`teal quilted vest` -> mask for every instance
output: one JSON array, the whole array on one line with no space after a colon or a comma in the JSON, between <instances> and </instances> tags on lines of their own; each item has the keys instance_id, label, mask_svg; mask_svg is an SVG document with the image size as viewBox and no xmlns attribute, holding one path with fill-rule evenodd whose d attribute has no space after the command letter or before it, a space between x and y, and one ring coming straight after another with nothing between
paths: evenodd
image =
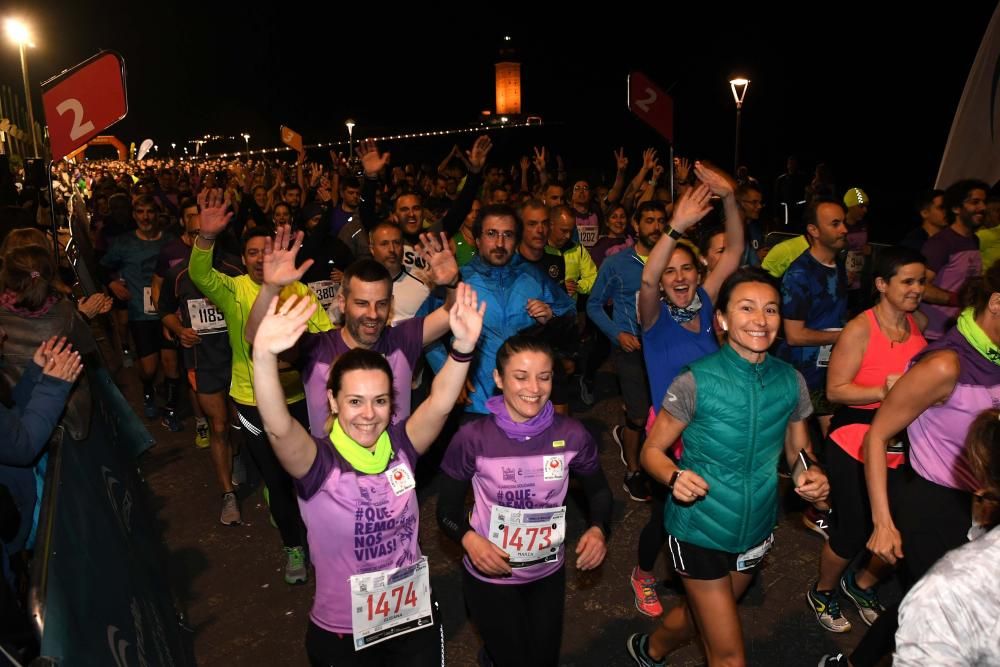
<instances>
[{"instance_id":1,"label":"teal quilted vest","mask_svg":"<svg viewBox=\"0 0 1000 667\"><path fill-rule=\"evenodd\" d=\"M707 496L692 504L682 504L669 497L665 511L665 527L676 539L704 547L732 553L741 553L763 541L772 531L777 513L777 464L783 450L787 423L798 401L798 379L792 366L768 355L761 364L752 364L738 355L728 344L720 350L688 366L695 379L696 399L694 417L683 432L684 448L680 465L700 475L709 485Z\"/></svg>"}]
</instances>

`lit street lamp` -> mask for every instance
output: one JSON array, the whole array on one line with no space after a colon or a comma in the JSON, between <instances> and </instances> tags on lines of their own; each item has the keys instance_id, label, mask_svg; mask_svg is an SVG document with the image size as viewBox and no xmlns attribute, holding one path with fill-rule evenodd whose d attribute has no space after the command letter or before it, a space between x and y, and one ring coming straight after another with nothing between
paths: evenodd
<instances>
[{"instance_id":1,"label":"lit street lamp","mask_svg":"<svg viewBox=\"0 0 1000 667\"><path fill-rule=\"evenodd\" d=\"M741 110L743 101L750 83L748 79L740 76L736 76L730 80L730 84L732 92L736 105L736 130L735 137L734 168L733 172L734 178L739 166L740 137L741 119Z\"/></svg>"},{"instance_id":2,"label":"lit street lamp","mask_svg":"<svg viewBox=\"0 0 1000 667\"><path fill-rule=\"evenodd\" d=\"M175 156L176 143L175 142L171 142L172 152L171 150L171 155L172 157Z\"/></svg>"},{"instance_id":3,"label":"lit street lamp","mask_svg":"<svg viewBox=\"0 0 1000 667\"><path fill-rule=\"evenodd\" d=\"M16 19L10 18L5 21L5 28L9 38L19 46L20 58L26 101L29 125L29 131L31 135L34 157L39 157L37 142L30 85L25 51L25 47L34 47L28 27L22 22Z\"/></svg>"},{"instance_id":4,"label":"lit street lamp","mask_svg":"<svg viewBox=\"0 0 1000 667\"><path fill-rule=\"evenodd\" d=\"M248 158L249 156L249 146L250 134L244 132L240 135L244 138L246 145L246 154Z\"/></svg>"}]
</instances>

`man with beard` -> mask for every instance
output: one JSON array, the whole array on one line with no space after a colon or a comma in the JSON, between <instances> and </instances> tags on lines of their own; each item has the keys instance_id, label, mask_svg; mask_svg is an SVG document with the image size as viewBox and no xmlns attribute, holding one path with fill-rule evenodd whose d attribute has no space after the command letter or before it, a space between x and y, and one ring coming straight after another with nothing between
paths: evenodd
<instances>
[{"instance_id":1,"label":"man with beard","mask_svg":"<svg viewBox=\"0 0 1000 667\"><path fill-rule=\"evenodd\" d=\"M465 397L467 413L488 414L487 401L494 393L496 387L493 377L497 351L508 338L525 330L548 324L551 320L575 313L575 305L568 295L534 265L515 253L523 227L514 209L506 205L491 205L483 208L473 226L478 252L461 270L463 281L474 287L480 301L488 304Z\"/></svg>"},{"instance_id":2,"label":"man with beard","mask_svg":"<svg viewBox=\"0 0 1000 667\"><path fill-rule=\"evenodd\" d=\"M985 182L970 179L958 181L945 190L943 203L949 226L927 240L922 249L922 253L927 260L926 269L927 286L920 309L929 319L924 335L929 342L940 338L959 314L958 294L968 278L979 276L982 272L982 260L979 250L979 240L975 233L986 221L986 200L989 187Z\"/></svg>"},{"instance_id":3,"label":"man with beard","mask_svg":"<svg viewBox=\"0 0 1000 667\"><path fill-rule=\"evenodd\" d=\"M372 258L388 270L392 283L392 297L391 326L395 327L401 322L413 318L430 293L428 285L410 273L402 264L403 243L401 230L391 222L384 222L378 224L370 233Z\"/></svg>"},{"instance_id":4,"label":"man with beard","mask_svg":"<svg viewBox=\"0 0 1000 667\"><path fill-rule=\"evenodd\" d=\"M419 235L424 231L443 231L450 237L457 232L469 210L482 182L481 173L492 144L488 136L483 135L476 140L465 158L468 174L463 190L444 216L429 230L424 229L422 194L413 189L405 189L397 196L389 220L401 228L403 240L402 266L420 280L428 282L427 268L416 247L419 242ZM390 161L390 152L379 154L376 143L372 140L365 140L360 146L359 150L365 175L360 208L362 222L369 234L378 221L375 205L375 193L379 175Z\"/></svg>"},{"instance_id":5,"label":"man with beard","mask_svg":"<svg viewBox=\"0 0 1000 667\"><path fill-rule=\"evenodd\" d=\"M638 239L636 245L607 258L602 264L587 303L587 315L612 343L614 363L625 405L625 427L612 430L614 438L621 449L621 457L626 467L623 488L633 500L644 502L650 500L650 494L639 464L641 440L650 407L649 385L641 345L641 327L637 319L637 300L645 259L662 235L667 216L665 207L659 201L648 201L639 205L633 215L632 224ZM607 315L604 307L610 301L612 305L612 316Z\"/></svg>"},{"instance_id":6,"label":"man with beard","mask_svg":"<svg viewBox=\"0 0 1000 667\"><path fill-rule=\"evenodd\" d=\"M328 435L327 421L330 415L327 386L330 368L340 355L356 347L381 353L391 365L395 392L393 422L398 423L410 415L411 408L410 395L413 373L424 346L443 336L449 329L449 311L458 282L458 269L445 239L423 234L418 249L431 274L448 287L448 297L442 306L425 317L414 317L392 327L387 327L393 300L391 276L385 266L371 259L357 260L345 270L341 289L337 296L338 307L344 315L344 327L323 332L307 331L300 341L298 352L303 360L303 378L309 415L309 430L315 437L324 438ZM280 228L275 244L265 254L266 276L246 326L246 338L252 343L258 326L272 298L309 268L309 260L295 268L296 245L288 250L289 229Z\"/></svg>"}]
</instances>

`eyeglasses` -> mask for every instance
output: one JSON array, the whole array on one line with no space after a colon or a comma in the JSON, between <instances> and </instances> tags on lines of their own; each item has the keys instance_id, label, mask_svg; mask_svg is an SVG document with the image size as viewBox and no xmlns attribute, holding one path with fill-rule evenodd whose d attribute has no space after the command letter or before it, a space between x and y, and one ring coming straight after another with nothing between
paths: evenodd
<instances>
[{"instance_id":1,"label":"eyeglasses","mask_svg":"<svg viewBox=\"0 0 1000 667\"><path fill-rule=\"evenodd\" d=\"M505 241L512 240L516 234L511 230L500 231L495 229L490 229L483 232L483 235L490 240L496 240L497 238L501 238Z\"/></svg>"}]
</instances>

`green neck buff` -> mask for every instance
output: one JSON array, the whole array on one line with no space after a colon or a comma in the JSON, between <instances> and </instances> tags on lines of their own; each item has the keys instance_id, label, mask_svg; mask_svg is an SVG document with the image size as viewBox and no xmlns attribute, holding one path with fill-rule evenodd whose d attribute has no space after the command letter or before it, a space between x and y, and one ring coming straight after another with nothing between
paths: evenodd
<instances>
[{"instance_id":1,"label":"green neck buff","mask_svg":"<svg viewBox=\"0 0 1000 667\"><path fill-rule=\"evenodd\" d=\"M969 307L963 310L957 321L957 328L959 332L977 352L996 365L1000 365L1000 348L989 337L975 320L973 308Z\"/></svg>"},{"instance_id":2,"label":"green neck buff","mask_svg":"<svg viewBox=\"0 0 1000 667\"><path fill-rule=\"evenodd\" d=\"M392 451L390 440L387 432L383 431L376 442L374 451L369 450L356 442L343 431L338 419L335 418L330 437L330 441L339 453L359 472L366 474L378 474L385 470L391 457Z\"/></svg>"}]
</instances>

